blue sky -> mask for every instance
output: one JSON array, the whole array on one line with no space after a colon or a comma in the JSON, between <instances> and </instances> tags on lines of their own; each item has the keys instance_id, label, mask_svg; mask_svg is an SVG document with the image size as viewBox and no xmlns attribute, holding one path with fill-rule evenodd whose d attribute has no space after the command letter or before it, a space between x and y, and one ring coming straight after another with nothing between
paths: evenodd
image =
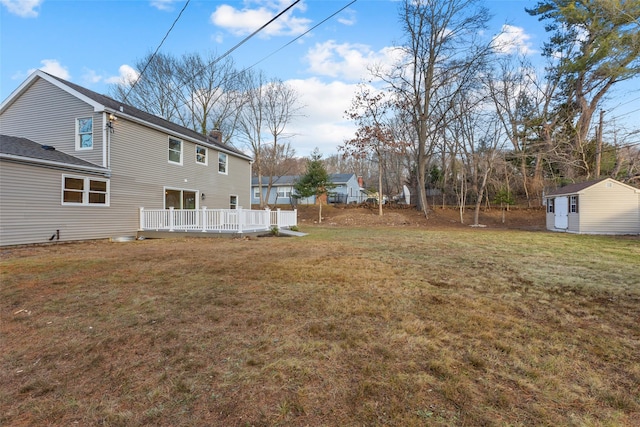
<instances>
[{"instance_id":1,"label":"blue sky","mask_svg":"<svg viewBox=\"0 0 640 427\"><path fill-rule=\"evenodd\" d=\"M254 65L268 76L288 81L299 93L305 116L296 120L287 131L295 135L289 140L299 156L307 156L316 146L326 156L337 152L337 146L353 135L353 125L344 119L344 111L349 107L355 85L367 76L367 64L390 61L391 47L401 39L396 0L359 0L303 37L276 53L272 53L350 3L352 0L303 0L288 13L234 51L232 55L239 69ZM118 80L139 60L156 49L185 5L187 0L0 0L0 99L4 100L32 71L39 68L100 93L108 94L108 84ZM223 54L290 4L294 0L191 0L163 44L160 52L179 56L184 53ZM540 47L547 37L541 24L523 10L536 4L534 0L488 0L486 4L494 16L487 38L497 33L507 24L515 48L538 63ZM640 107L637 78L628 89L618 91L611 107L627 102L616 111L621 114Z\"/></svg>"}]
</instances>

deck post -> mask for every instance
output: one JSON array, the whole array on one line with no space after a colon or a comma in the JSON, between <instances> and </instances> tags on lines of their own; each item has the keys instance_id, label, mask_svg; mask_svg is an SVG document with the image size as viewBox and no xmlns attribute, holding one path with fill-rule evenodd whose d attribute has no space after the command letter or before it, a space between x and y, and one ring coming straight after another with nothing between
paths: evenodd
<instances>
[{"instance_id":1,"label":"deck post","mask_svg":"<svg viewBox=\"0 0 640 427\"><path fill-rule=\"evenodd\" d=\"M144 207L140 207L139 210L139 224L140 230L144 230L145 228L144 209Z\"/></svg>"},{"instance_id":2,"label":"deck post","mask_svg":"<svg viewBox=\"0 0 640 427\"><path fill-rule=\"evenodd\" d=\"M174 207L170 207L169 210L169 231L174 231Z\"/></svg>"},{"instance_id":3,"label":"deck post","mask_svg":"<svg viewBox=\"0 0 640 427\"><path fill-rule=\"evenodd\" d=\"M238 232L240 234L244 233L243 232L243 219L242 210L243 209L239 208L235 211L237 211Z\"/></svg>"},{"instance_id":4,"label":"deck post","mask_svg":"<svg viewBox=\"0 0 640 427\"><path fill-rule=\"evenodd\" d=\"M202 232L206 232L207 228L206 217L206 206L203 206L202 209L201 223L202 225Z\"/></svg>"}]
</instances>

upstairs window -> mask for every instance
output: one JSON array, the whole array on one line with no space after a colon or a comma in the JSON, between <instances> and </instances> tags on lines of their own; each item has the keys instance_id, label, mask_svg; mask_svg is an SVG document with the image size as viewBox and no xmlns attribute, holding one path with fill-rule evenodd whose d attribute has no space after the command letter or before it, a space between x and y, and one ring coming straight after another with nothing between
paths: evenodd
<instances>
[{"instance_id":1,"label":"upstairs window","mask_svg":"<svg viewBox=\"0 0 640 427\"><path fill-rule=\"evenodd\" d=\"M107 180L84 177L70 176L63 176L63 190L62 205L100 205L109 206L109 181Z\"/></svg>"},{"instance_id":2,"label":"upstairs window","mask_svg":"<svg viewBox=\"0 0 640 427\"><path fill-rule=\"evenodd\" d=\"M578 196L571 196L570 198L570 202L569 206L570 210L570 213L578 213Z\"/></svg>"},{"instance_id":3,"label":"upstairs window","mask_svg":"<svg viewBox=\"0 0 640 427\"><path fill-rule=\"evenodd\" d=\"M80 118L76 119L76 150L85 150L93 148L93 121L91 117L86 118Z\"/></svg>"},{"instance_id":4,"label":"upstairs window","mask_svg":"<svg viewBox=\"0 0 640 427\"><path fill-rule=\"evenodd\" d=\"M224 153L219 153L218 156L219 169L219 173L227 174L228 168L228 158L226 154Z\"/></svg>"},{"instance_id":5,"label":"upstairs window","mask_svg":"<svg viewBox=\"0 0 640 427\"><path fill-rule=\"evenodd\" d=\"M174 163L182 165L182 152L183 146L182 141L171 137L169 137L169 145L168 158L170 163Z\"/></svg>"},{"instance_id":6,"label":"upstairs window","mask_svg":"<svg viewBox=\"0 0 640 427\"><path fill-rule=\"evenodd\" d=\"M204 165L208 164L207 152L207 148L205 147L200 146L196 146L196 163Z\"/></svg>"}]
</instances>

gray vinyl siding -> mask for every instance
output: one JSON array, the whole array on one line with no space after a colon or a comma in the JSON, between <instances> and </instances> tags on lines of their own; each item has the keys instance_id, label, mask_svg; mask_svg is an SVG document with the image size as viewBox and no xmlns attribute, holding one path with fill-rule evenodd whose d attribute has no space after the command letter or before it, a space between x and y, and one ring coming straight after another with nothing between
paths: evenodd
<instances>
[{"instance_id":1,"label":"gray vinyl siding","mask_svg":"<svg viewBox=\"0 0 640 427\"><path fill-rule=\"evenodd\" d=\"M2 113L0 133L12 136L24 137L43 145L50 145L63 152L103 167L103 114L94 112L93 107L42 79L36 79L33 84ZM93 150L75 150L75 144L76 118L93 117Z\"/></svg>"},{"instance_id":2,"label":"gray vinyl siding","mask_svg":"<svg viewBox=\"0 0 640 427\"><path fill-rule=\"evenodd\" d=\"M39 78L1 113L0 133L29 139L44 145L52 145L58 150L111 170L109 206L78 206L62 205L62 175L69 174L80 176L92 176L82 172L64 172L54 168L18 163L8 160L0 160L0 246L45 242L60 229L60 241L99 239L123 236L135 236L139 228L139 208L164 209L164 188L197 191L197 207L228 208L230 195L238 196L238 206L250 208L251 165L249 160L228 153L228 174L218 174L218 150L208 147L208 165L196 164L195 148L196 144L175 134L170 135L183 141L183 165L170 164L168 160L168 133L129 120L122 114L114 124L114 132L104 133L103 113L93 113L94 107L46 81ZM75 150L75 118L93 116L93 150ZM103 157L103 140L107 143L110 153ZM199 200L202 193L206 194L206 201Z\"/></svg>"},{"instance_id":3,"label":"gray vinyl siding","mask_svg":"<svg viewBox=\"0 0 640 427\"><path fill-rule=\"evenodd\" d=\"M198 193L197 207L217 208L229 208L229 198L231 194L238 196L240 206L249 208L250 180L250 162L228 154L228 174L218 174L218 151L208 147L208 162L206 166L195 163L195 144L176 135L170 135L183 142L182 166L168 161L168 133L141 126L120 118L115 125L115 131L111 136L112 192L112 206L122 210L121 215L134 212L137 219L138 208L157 209L164 208L164 192L166 188L194 191ZM207 196L203 202L200 197L203 192Z\"/></svg>"},{"instance_id":4,"label":"gray vinyl siding","mask_svg":"<svg viewBox=\"0 0 640 427\"><path fill-rule=\"evenodd\" d=\"M22 164L1 160L0 166L0 246L23 244L48 243L50 237L60 230L60 241L99 239L120 235L135 235L135 227L128 227L122 223L110 221L110 208L103 206L76 206L62 205L62 178L64 174L78 176L92 176L78 172L67 172L40 166Z\"/></svg>"}]
</instances>

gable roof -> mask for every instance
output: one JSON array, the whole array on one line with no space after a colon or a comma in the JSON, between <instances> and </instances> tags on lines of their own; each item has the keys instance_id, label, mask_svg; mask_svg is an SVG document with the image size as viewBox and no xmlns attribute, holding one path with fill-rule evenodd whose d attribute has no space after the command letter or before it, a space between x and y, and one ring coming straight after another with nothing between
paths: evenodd
<instances>
[{"instance_id":1,"label":"gable roof","mask_svg":"<svg viewBox=\"0 0 640 427\"><path fill-rule=\"evenodd\" d=\"M108 169L100 167L94 164L62 152L56 150L52 147L40 144L26 138L4 135L0 135L0 159L10 160L56 167L61 168L79 170L89 172L99 173L107 176L109 173Z\"/></svg>"},{"instance_id":2,"label":"gable roof","mask_svg":"<svg viewBox=\"0 0 640 427\"><path fill-rule=\"evenodd\" d=\"M201 134L193 130L177 124L111 98L37 69L0 105L0 113L34 83L37 78L43 79L92 106L96 112L102 112L113 113L116 117L120 116L143 125L161 130L210 147L252 161L251 157L211 136Z\"/></svg>"},{"instance_id":3,"label":"gable roof","mask_svg":"<svg viewBox=\"0 0 640 427\"><path fill-rule=\"evenodd\" d=\"M548 191L545 195L545 197L557 196L566 195L576 194L584 190L604 181L610 181L629 188L638 192L639 190L626 184L622 183L611 178L602 178L597 180L596 180L570 184L553 190Z\"/></svg>"},{"instance_id":4,"label":"gable roof","mask_svg":"<svg viewBox=\"0 0 640 427\"><path fill-rule=\"evenodd\" d=\"M286 175L284 176L274 177L272 185L275 186L290 186L294 185L296 181L300 178L300 175ZM334 184L345 184L353 177L355 177L355 174L329 174L330 181ZM262 185L266 187L269 183L269 176L262 176ZM252 181L251 186L258 186L258 177L252 177Z\"/></svg>"}]
</instances>

